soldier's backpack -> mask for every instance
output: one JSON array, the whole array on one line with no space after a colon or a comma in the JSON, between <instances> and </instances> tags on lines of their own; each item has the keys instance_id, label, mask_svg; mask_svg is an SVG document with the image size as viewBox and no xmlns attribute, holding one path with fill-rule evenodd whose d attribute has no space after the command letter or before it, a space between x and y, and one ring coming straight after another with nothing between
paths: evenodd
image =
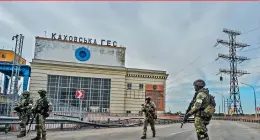
<instances>
[{"instance_id":1,"label":"soldier's backpack","mask_svg":"<svg viewBox=\"0 0 260 140\"><path fill-rule=\"evenodd\" d=\"M216 106L215 97L210 94L208 94L209 96L209 102L208 106L204 109L204 111L207 115L208 116L212 116L215 112L216 111L215 108Z\"/></svg>"}]
</instances>

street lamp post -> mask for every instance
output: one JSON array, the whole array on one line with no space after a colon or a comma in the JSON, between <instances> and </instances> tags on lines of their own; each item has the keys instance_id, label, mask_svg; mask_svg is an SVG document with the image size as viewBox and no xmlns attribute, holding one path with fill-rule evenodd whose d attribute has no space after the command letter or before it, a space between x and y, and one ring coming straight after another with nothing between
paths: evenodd
<instances>
[{"instance_id":1,"label":"street lamp post","mask_svg":"<svg viewBox=\"0 0 260 140\"><path fill-rule=\"evenodd\" d=\"M257 116L256 103L256 96L254 87L248 84L242 82L240 83L248 86L252 88L254 92L254 96L255 108L255 117L257 120Z\"/></svg>"},{"instance_id":2,"label":"street lamp post","mask_svg":"<svg viewBox=\"0 0 260 140\"><path fill-rule=\"evenodd\" d=\"M223 111L225 116L225 107L223 101L224 100L225 103L225 99L224 95L217 92L214 92L222 96L223 99L222 98L222 107L224 110Z\"/></svg>"}]
</instances>

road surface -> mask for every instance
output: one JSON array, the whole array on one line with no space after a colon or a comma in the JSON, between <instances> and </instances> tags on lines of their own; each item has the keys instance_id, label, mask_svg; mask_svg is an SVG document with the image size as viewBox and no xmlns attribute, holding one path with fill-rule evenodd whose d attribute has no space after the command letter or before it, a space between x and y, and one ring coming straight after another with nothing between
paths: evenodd
<instances>
[{"instance_id":1,"label":"road surface","mask_svg":"<svg viewBox=\"0 0 260 140\"><path fill-rule=\"evenodd\" d=\"M67 131L49 132L46 140L139 140L141 135L141 127L131 127L129 128L121 128L101 129L97 129L73 131ZM223 121L212 121L208 128L209 130L210 140L255 140L260 139L260 124L246 123L241 122ZM157 137L152 139L152 134L149 128L148 131L147 139L154 140L196 140L196 134L194 128L192 124L185 124L181 130L180 124L173 124L169 125L156 125L157 131ZM7 134L9 135L0 134L0 140L12 140L17 139L14 134ZM29 140L35 136L35 131L24 138L19 138L22 140Z\"/></svg>"}]
</instances>

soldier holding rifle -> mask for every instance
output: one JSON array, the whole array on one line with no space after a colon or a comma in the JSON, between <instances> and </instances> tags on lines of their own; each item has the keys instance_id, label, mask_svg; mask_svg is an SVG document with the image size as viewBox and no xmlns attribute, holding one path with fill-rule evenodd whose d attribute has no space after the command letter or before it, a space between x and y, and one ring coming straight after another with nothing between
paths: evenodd
<instances>
[{"instance_id":1,"label":"soldier holding rifle","mask_svg":"<svg viewBox=\"0 0 260 140\"><path fill-rule=\"evenodd\" d=\"M146 139L146 135L147 129L148 124L150 124L152 132L153 132L153 136L154 138L156 133L155 128L155 120L157 117L155 111L156 113L156 108L154 103L150 101L152 100L151 99L150 97L146 97L145 100L145 104L142 104L142 110L141 108L142 112L146 113L145 114L144 122L143 131L143 137L142 135L141 139Z\"/></svg>"},{"instance_id":2,"label":"soldier holding rifle","mask_svg":"<svg viewBox=\"0 0 260 140\"><path fill-rule=\"evenodd\" d=\"M16 111L17 111L20 121L20 134L16 136L18 137L16 138L20 138L26 136L26 125L28 125L30 119L31 111L33 103L33 101L30 97L30 93L28 91L24 91L21 96L18 103L14 109Z\"/></svg>"},{"instance_id":3,"label":"soldier holding rifle","mask_svg":"<svg viewBox=\"0 0 260 140\"><path fill-rule=\"evenodd\" d=\"M197 133L197 139L200 140L209 140L209 137L207 133L207 129L206 127L209 123L215 111L215 108L216 104L214 98L210 93L209 95L209 90L206 88L204 88L206 85L204 81L200 79L199 79L195 81L194 81L193 85L195 89L195 94L187 110L183 120L182 125L187 122L187 120L190 116L194 115L195 119L194 125Z\"/></svg>"}]
</instances>

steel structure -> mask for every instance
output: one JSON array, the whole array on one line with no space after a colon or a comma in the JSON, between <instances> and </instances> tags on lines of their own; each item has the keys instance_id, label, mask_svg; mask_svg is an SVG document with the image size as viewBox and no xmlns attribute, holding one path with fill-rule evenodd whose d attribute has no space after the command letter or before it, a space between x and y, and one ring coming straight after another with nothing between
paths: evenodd
<instances>
[{"instance_id":1,"label":"steel structure","mask_svg":"<svg viewBox=\"0 0 260 140\"><path fill-rule=\"evenodd\" d=\"M222 44L228 47L229 47L229 54L218 54L218 58L217 59L221 58L230 62L230 69L219 69L219 73L218 74L222 73L229 74L230 76L230 97L229 110L232 106L235 114L243 114L243 111L240 98L240 94L238 82L238 77L243 75L246 74L250 74L245 71L239 70L237 68L237 64L249 59L249 58L241 56L237 56L236 53L236 49L238 48L242 49L248 46L250 46L249 45L242 43L237 43L236 40L236 36L240 35L242 33L241 32L228 29L223 29L223 32L229 35L229 41L218 39L216 44L215 47L219 44Z\"/></svg>"},{"instance_id":2,"label":"steel structure","mask_svg":"<svg viewBox=\"0 0 260 140\"><path fill-rule=\"evenodd\" d=\"M15 100L17 100L19 96L18 93L18 82L20 78L19 75L20 68L21 66L20 61L22 54L23 44L24 36L22 34L18 35L18 34L14 36L13 35L12 40L15 40L15 46L14 57L12 66L12 73L10 78L10 82L8 98L8 107L7 112L8 110L8 116L11 116L12 111ZM18 57L19 56L21 57Z\"/></svg>"}]
</instances>

